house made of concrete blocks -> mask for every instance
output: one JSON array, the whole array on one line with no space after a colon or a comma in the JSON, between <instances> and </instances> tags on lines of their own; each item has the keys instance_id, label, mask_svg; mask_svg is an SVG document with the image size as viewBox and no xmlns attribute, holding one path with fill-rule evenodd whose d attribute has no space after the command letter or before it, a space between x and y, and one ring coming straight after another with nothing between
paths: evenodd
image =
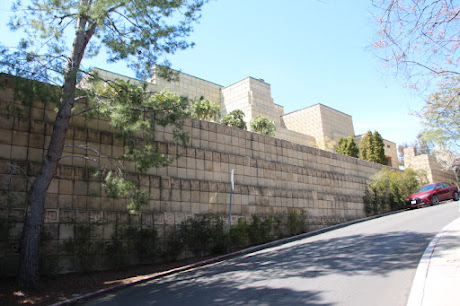
<instances>
[{"instance_id":1,"label":"house made of concrete blocks","mask_svg":"<svg viewBox=\"0 0 460 306\"><path fill-rule=\"evenodd\" d=\"M273 121L276 126L275 137L303 145L324 149L330 144L336 142L343 137L353 136L358 147L363 135L355 135L353 121L351 116L322 104L316 104L285 114L284 107L275 103L271 95L271 86L262 79L249 77L228 86L222 86L179 71L177 80L169 81L159 76L159 71L154 69L152 76L148 83L150 90L155 91L161 91L165 89L172 93L188 97L193 100L203 98L220 104L222 117L236 109L243 110L247 124L253 119L261 115ZM390 167L398 168L398 159L396 143L384 139L385 153ZM137 80L111 72L95 68L99 76L108 80L120 79L132 82L138 82Z\"/></svg>"}]
</instances>

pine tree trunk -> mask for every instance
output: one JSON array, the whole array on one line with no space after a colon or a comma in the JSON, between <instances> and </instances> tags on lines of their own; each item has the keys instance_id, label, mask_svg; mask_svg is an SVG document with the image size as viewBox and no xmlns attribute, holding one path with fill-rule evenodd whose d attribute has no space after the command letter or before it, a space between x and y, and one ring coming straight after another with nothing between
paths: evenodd
<instances>
[{"instance_id":1,"label":"pine tree trunk","mask_svg":"<svg viewBox=\"0 0 460 306\"><path fill-rule=\"evenodd\" d=\"M85 19L80 18L77 22L77 27L75 39L73 45L64 74L64 81L60 103L60 107L55 121L53 131L47 152L38 175L32 185L28 195L28 205L21 239L20 252L20 258L18 270L17 281L21 287L35 288L38 284L40 274L39 271L39 248L40 240L43 224L43 218L46 193L50 184L62 155L65 139L74 102L75 97L77 73L87 45L93 34L97 26L94 22L88 30L84 30L89 22Z\"/></svg>"}]
</instances>

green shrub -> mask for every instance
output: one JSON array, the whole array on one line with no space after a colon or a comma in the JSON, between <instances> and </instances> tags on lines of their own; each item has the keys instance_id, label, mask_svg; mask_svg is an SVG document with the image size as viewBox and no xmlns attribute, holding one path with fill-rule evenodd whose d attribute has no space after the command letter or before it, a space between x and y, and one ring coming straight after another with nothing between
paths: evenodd
<instances>
[{"instance_id":1,"label":"green shrub","mask_svg":"<svg viewBox=\"0 0 460 306\"><path fill-rule=\"evenodd\" d=\"M6 276L6 261L8 249L8 223L7 219L0 218L0 278L3 278L3 276Z\"/></svg>"},{"instance_id":2,"label":"green shrub","mask_svg":"<svg viewBox=\"0 0 460 306\"><path fill-rule=\"evenodd\" d=\"M268 217L264 220L260 217L256 215L252 215L252 222L247 228L250 244L254 244L254 245L263 243L267 242L271 240L270 234L273 229L273 217Z\"/></svg>"},{"instance_id":3,"label":"green shrub","mask_svg":"<svg viewBox=\"0 0 460 306\"><path fill-rule=\"evenodd\" d=\"M69 239L64 242L64 249L68 255L72 255L75 269L81 272L87 272L91 271L94 267L96 255L101 249L101 243L96 243L91 239L94 234L96 227L101 225L98 223L77 223L74 221L72 221L74 229L74 237Z\"/></svg>"},{"instance_id":4,"label":"green shrub","mask_svg":"<svg viewBox=\"0 0 460 306\"><path fill-rule=\"evenodd\" d=\"M289 233L289 235L295 235L303 233L308 231L308 226L307 217L305 212L302 208L300 214L296 211L292 211L288 214L286 223Z\"/></svg>"},{"instance_id":5,"label":"green shrub","mask_svg":"<svg viewBox=\"0 0 460 306\"><path fill-rule=\"evenodd\" d=\"M203 257L205 254L221 252L225 249L225 244L226 238L223 231L223 221L220 216L212 215L204 215L198 218L190 218L182 222L179 227L180 238L188 250L192 251L195 256Z\"/></svg>"},{"instance_id":6,"label":"green shrub","mask_svg":"<svg viewBox=\"0 0 460 306\"><path fill-rule=\"evenodd\" d=\"M276 238L282 238L286 236L286 234L284 231L285 224L284 219L285 221L285 215L281 214L278 214L273 216L273 231Z\"/></svg>"},{"instance_id":7,"label":"green shrub","mask_svg":"<svg viewBox=\"0 0 460 306\"><path fill-rule=\"evenodd\" d=\"M423 176L419 173L409 168L403 171L391 170L384 168L372 178L371 182L367 186L363 199L364 203L364 209L366 214L371 215L396 210L401 209L405 207L405 199L416 190L417 187L423 183Z\"/></svg>"},{"instance_id":8,"label":"green shrub","mask_svg":"<svg viewBox=\"0 0 460 306\"><path fill-rule=\"evenodd\" d=\"M240 248L249 245L248 227L247 222L245 218L239 218L237 224L231 226L229 236L230 234L230 243L232 247L236 248Z\"/></svg>"},{"instance_id":9,"label":"green shrub","mask_svg":"<svg viewBox=\"0 0 460 306\"><path fill-rule=\"evenodd\" d=\"M163 256L166 261L175 261L185 249L185 245L183 239L183 238L178 230L174 230L168 234L164 245L163 252Z\"/></svg>"},{"instance_id":10,"label":"green shrub","mask_svg":"<svg viewBox=\"0 0 460 306\"><path fill-rule=\"evenodd\" d=\"M144 263L153 263L159 254L158 247L159 245L158 240L158 234L155 228L151 227L133 227L135 226L120 227L116 223L114 232L111 238L111 243L107 245L106 250L109 256L109 260L114 268L119 269L130 264L130 255L134 256L138 258L139 262Z\"/></svg>"},{"instance_id":11,"label":"green shrub","mask_svg":"<svg viewBox=\"0 0 460 306\"><path fill-rule=\"evenodd\" d=\"M219 103L214 103L208 100L204 99L200 99L200 100L194 103L191 107L191 113L192 117L197 118L203 120L213 120L217 122L219 119L221 115L220 108L221 108Z\"/></svg>"}]
</instances>

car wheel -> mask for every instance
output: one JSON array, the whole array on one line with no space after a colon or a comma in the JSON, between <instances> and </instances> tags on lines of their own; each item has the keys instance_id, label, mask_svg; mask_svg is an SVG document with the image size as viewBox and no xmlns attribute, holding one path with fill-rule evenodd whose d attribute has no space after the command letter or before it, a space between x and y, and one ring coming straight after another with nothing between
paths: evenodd
<instances>
[{"instance_id":1,"label":"car wheel","mask_svg":"<svg viewBox=\"0 0 460 306\"><path fill-rule=\"evenodd\" d=\"M432 200L432 205L436 205L439 204L439 199L437 195L433 195Z\"/></svg>"},{"instance_id":2,"label":"car wheel","mask_svg":"<svg viewBox=\"0 0 460 306\"><path fill-rule=\"evenodd\" d=\"M458 201L459 200L459 196L458 192L454 192L453 199L454 201Z\"/></svg>"}]
</instances>

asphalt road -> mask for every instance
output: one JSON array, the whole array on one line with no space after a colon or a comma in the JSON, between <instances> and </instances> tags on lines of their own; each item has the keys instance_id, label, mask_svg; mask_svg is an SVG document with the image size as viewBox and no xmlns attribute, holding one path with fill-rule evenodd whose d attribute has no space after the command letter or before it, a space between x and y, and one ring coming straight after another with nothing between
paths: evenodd
<instances>
[{"instance_id":1,"label":"asphalt road","mask_svg":"<svg viewBox=\"0 0 460 306\"><path fill-rule=\"evenodd\" d=\"M87 305L260 305L406 305L415 271L421 256L431 240L446 225L460 216L458 202L448 202L436 206L408 211L348 226L343 228L228 260L131 287L89 302Z\"/></svg>"}]
</instances>

